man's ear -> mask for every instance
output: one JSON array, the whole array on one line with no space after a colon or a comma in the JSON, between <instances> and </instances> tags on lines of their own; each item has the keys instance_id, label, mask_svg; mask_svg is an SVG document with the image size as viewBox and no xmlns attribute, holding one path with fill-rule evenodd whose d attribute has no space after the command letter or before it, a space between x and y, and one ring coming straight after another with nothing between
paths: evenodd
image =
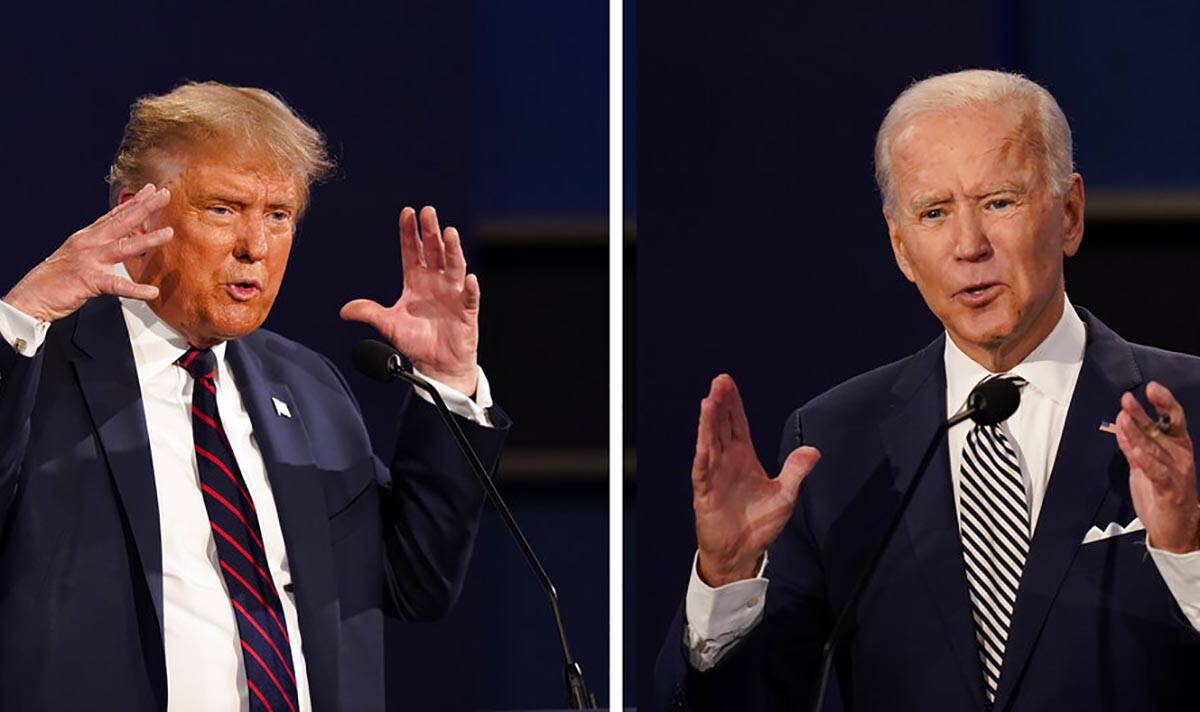
<instances>
[{"instance_id":1,"label":"man's ear","mask_svg":"<svg viewBox=\"0 0 1200 712\"><path fill-rule=\"evenodd\" d=\"M906 247L904 243L896 220L885 210L883 214L888 230L890 242L892 247L895 259L900 270L910 282L915 282L913 271L907 255Z\"/></svg>"},{"instance_id":2,"label":"man's ear","mask_svg":"<svg viewBox=\"0 0 1200 712\"><path fill-rule=\"evenodd\" d=\"M1082 242L1084 227L1085 197L1083 179L1079 174L1075 173L1069 177L1070 184L1063 198L1063 214L1064 237L1063 252L1065 256L1070 257L1076 254Z\"/></svg>"}]
</instances>

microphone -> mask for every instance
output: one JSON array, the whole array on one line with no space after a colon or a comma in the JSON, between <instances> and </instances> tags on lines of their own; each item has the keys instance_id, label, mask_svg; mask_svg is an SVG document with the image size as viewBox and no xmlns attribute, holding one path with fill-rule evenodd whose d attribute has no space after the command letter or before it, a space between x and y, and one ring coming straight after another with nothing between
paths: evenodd
<instances>
[{"instance_id":1,"label":"microphone","mask_svg":"<svg viewBox=\"0 0 1200 712\"><path fill-rule=\"evenodd\" d=\"M947 426L950 427L968 417L978 424L986 426L996 425L1007 419L1017 410L1020 400L1020 389L1026 383L1011 377L995 377L986 379L977 385L969 394L966 407L954 417L959 418Z\"/></svg>"},{"instance_id":2,"label":"microphone","mask_svg":"<svg viewBox=\"0 0 1200 712\"><path fill-rule=\"evenodd\" d=\"M491 479L487 470L474 450L436 388L419 376L406 370L401 354L388 344L373 340L364 340L355 345L352 352L352 362L356 369L367 376L384 383L402 380L427 393L432 399L439 414L471 466L488 499L499 514L549 601L564 662L564 673L569 709L595 709L595 699L587 690L579 664L573 659L569 647L556 590L549 577Z\"/></svg>"},{"instance_id":3,"label":"microphone","mask_svg":"<svg viewBox=\"0 0 1200 712\"><path fill-rule=\"evenodd\" d=\"M400 353L387 344L376 340L364 340L356 344L352 351L352 363L359 372L375 380L385 383L390 383L397 379L403 371L403 361Z\"/></svg>"},{"instance_id":4,"label":"microphone","mask_svg":"<svg viewBox=\"0 0 1200 712\"><path fill-rule=\"evenodd\" d=\"M976 385L963 408L938 426L880 542L856 582L834 624L824 646L819 680L812 710L821 712L835 651L846 625L872 578L901 521L908 506L943 437L949 429L968 419L985 426L996 425L1009 418L1018 408L1020 401L1020 389L1027 383L1022 379L1006 376L988 378Z\"/></svg>"}]
</instances>

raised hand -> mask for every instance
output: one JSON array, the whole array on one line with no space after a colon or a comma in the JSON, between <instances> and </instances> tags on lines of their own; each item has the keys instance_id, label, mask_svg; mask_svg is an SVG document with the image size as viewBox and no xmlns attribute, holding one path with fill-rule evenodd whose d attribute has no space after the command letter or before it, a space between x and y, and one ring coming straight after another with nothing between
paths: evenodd
<instances>
[{"instance_id":1,"label":"raised hand","mask_svg":"<svg viewBox=\"0 0 1200 712\"><path fill-rule=\"evenodd\" d=\"M755 576L764 553L779 535L792 513L801 483L820 458L820 451L803 445L789 455L778 477L770 478L757 458L739 393L731 377L723 374L714 379L708 396L702 401L692 473L693 497L699 553L698 572L703 581L714 587Z\"/></svg>"},{"instance_id":2,"label":"raised hand","mask_svg":"<svg viewBox=\"0 0 1200 712\"><path fill-rule=\"evenodd\" d=\"M1184 553L1200 549L1200 502L1198 498L1193 445L1187 430L1183 409L1166 387L1151 380L1146 389L1147 398L1159 413L1170 417L1169 426L1165 432L1158 427L1131 393L1124 393L1116 423L1117 444L1130 465L1130 489L1135 509L1147 532L1149 545L1175 553Z\"/></svg>"},{"instance_id":3,"label":"raised hand","mask_svg":"<svg viewBox=\"0 0 1200 712\"><path fill-rule=\"evenodd\" d=\"M114 265L164 244L173 238L172 228L166 227L149 232L142 232L142 224L170 201L169 191L147 184L136 195L115 207L95 222L71 235L57 250L23 277L2 300L24 313L43 321L52 322L71 314L92 298L104 294L143 300L154 300L158 295L158 287L136 283L112 273Z\"/></svg>"},{"instance_id":4,"label":"raised hand","mask_svg":"<svg viewBox=\"0 0 1200 712\"><path fill-rule=\"evenodd\" d=\"M417 213L407 206L400 214L400 234L403 277L403 289L399 299L389 309L369 299L356 299L343 306L340 313L342 319L369 323L424 374L468 395L474 394L477 384L478 319L480 303L480 290L477 278L468 272L458 232L453 226L440 231L435 209L427 205L421 210L419 229Z\"/></svg>"}]
</instances>

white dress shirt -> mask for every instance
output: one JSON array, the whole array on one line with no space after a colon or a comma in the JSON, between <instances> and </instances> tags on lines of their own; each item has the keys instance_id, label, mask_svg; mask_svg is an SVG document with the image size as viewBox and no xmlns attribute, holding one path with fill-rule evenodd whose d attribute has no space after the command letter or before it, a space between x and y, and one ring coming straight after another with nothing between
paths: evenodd
<instances>
[{"instance_id":1,"label":"white dress shirt","mask_svg":"<svg viewBox=\"0 0 1200 712\"><path fill-rule=\"evenodd\" d=\"M160 522L162 550L164 639L168 689L168 710L247 711L249 707L243 655L236 620L219 565L196 465L190 408L193 379L176 362L189 348L187 341L156 316L145 302L121 299L122 309L134 356L148 430ZM301 712L311 711L308 681L294 594L284 589L292 582L285 544L264 462L222 344L212 347L217 359L217 403L224 428L257 512L268 564L286 619ZM23 356L33 357L45 339L48 327L0 300L0 335ZM490 428L486 409L492 405L488 382L480 369L476 401L444 385L432 380L453 412Z\"/></svg>"},{"instance_id":2,"label":"white dress shirt","mask_svg":"<svg viewBox=\"0 0 1200 712\"><path fill-rule=\"evenodd\" d=\"M1000 426L1016 451L1027 490L1031 532L1036 526L1074 389L1082 366L1086 340L1086 327L1068 300L1055 330L1024 360L1008 372L1027 380L1017 412ZM765 561L758 577L713 588L701 581L694 563L685 603L686 618L685 639L691 665L700 671L709 669L762 619L769 579L764 577ZM1181 555L1147 547L1168 588L1193 626L1200 631L1200 551ZM948 335L945 339L946 413L955 413L963 407L971 390L991 372L965 355ZM947 436L957 516L962 453L970 427L951 428ZM1121 406L1113 404L1114 415Z\"/></svg>"}]
</instances>

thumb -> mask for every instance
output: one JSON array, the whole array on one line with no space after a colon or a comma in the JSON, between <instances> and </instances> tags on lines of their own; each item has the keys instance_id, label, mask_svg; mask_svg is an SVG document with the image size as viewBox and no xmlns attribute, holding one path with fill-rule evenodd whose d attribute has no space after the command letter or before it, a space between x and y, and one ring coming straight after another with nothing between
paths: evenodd
<instances>
[{"instance_id":1,"label":"thumb","mask_svg":"<svg viewBox=\"0 0 1200 712\"><path fill-rule=\"evenodd\" d=\"M384 319L385 308L373 300L365 299L356 299L344 305L338 314L342 320L363 322L379 328Z\"/></svg>"},{"instance_id":2,"label":"thumb","mask_svg":"<svg viewBox=\"0 0 1200 712\"><path fill-rule=\"evenodd\" d=\"M820 450L810 446L802 446L792 451L785 461L778 478L787 488L790 494L794 497L803 481L821 458Z\"/></svg>"}]
</instances>

